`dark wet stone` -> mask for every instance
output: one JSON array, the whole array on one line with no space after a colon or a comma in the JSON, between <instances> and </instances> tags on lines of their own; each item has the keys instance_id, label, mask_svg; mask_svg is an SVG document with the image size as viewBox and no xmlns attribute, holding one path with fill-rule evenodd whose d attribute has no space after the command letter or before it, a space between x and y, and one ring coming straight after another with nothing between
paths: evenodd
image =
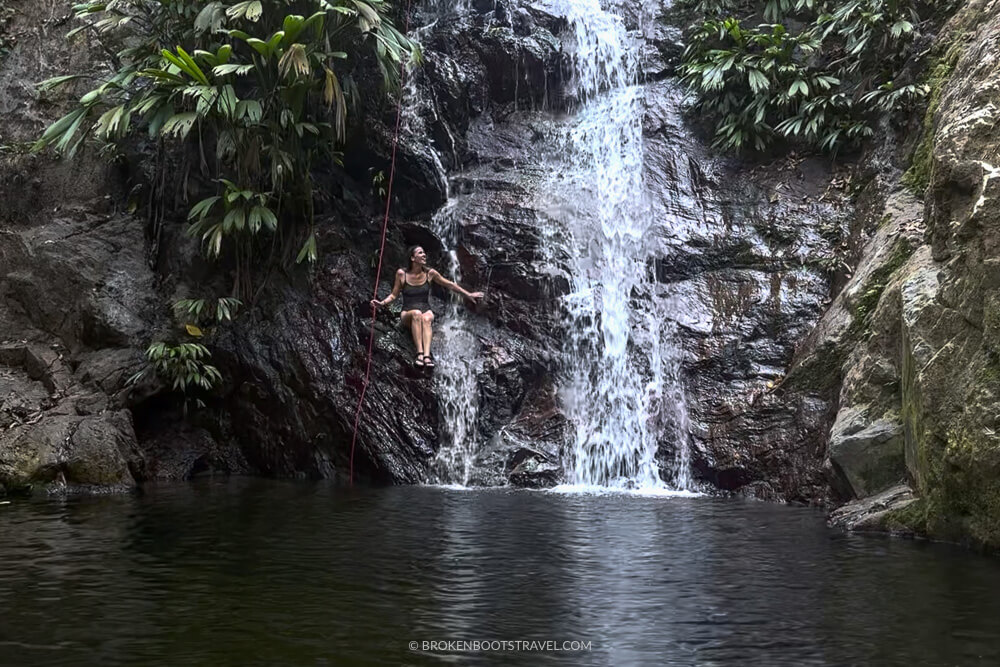
<instances>
[{"instance_id":1,"label":"dark wet stone","mask_svg":"<svg viewBox=\"0 0 1000 667\"><path fill-rule=\"evenodd\" d=\"M178 418L173 424L162 424L150 433L149 439L142 439L141 444L149 463L144 475L147 480L164 481L186 480L203 475L220 475L245 474L253 472L240 449L233 443L219 443L207 430L186 424Z\"/></svg>"},{"instance_id":2,"label":"dark wet stone","mask_svg":"<svg viewBox=\"0 0 1000 667\"><path fill-rule=\"evenodd\" d=\"M509 476L510 483L515 486L527 488L550 488L559 484L563 479L563 471L561 466L539 457L536 453L529 450L519 450L520 462L514 467Z\"/></svg>"}]
</instances>

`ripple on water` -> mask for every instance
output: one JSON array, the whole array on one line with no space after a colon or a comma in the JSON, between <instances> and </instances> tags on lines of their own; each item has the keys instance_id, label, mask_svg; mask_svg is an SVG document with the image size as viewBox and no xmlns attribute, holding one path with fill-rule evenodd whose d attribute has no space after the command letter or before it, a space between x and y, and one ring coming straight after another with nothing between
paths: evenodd
<instances>
[{"instance_id":1,"label":"ripple on water","mask_svg":"<svg viewBox=\"0 0 1000 667\"><path fill-rule=\"evenodd\" d=\"M1000 563L946 546L846 535L828 530L819 511L755 502L675 495L665 499L632 493L540 492L413 487L351 490L320 484L235 480L153 488L137 496L18 502L0 509L0 665L258 665L496 663L624 665L994 665L1000 663L1000 602L993 593L1000 585ZM459 650L409 651L410 640L575 640L592 642L587 652L469 653Z\"/></svg>"}]
</instances>

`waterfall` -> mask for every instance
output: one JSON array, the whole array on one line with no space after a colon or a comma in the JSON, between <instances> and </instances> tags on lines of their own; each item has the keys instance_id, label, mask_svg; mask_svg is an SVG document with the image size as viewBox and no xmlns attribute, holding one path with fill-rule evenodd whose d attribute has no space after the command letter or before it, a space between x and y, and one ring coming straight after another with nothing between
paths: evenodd
<instances>
[{"instance_id":1,"label":"waterfall","mask_svg":"<svg viewBox=\"0 0 1000 667\"><path fill-rule=\"evenodd\" d=\"M439 408L439 446L429 469L427 483L467 486L470 482L479 440L476 427L478 412L477 362L480 345L471 328L472 324L459 303L448 294L444 309L435 308L431 353L434 358L433 385ZM437 172L444 183L448 201L431 219L430 230L441 240L443 264L435 267L443 276L458 283L462 282L456 253L462 196L451 194L447 172L438 153L429 151ZM418 76L406 77L403 93L403 106L409 111L402 116L402 136L427 136L430 132L426 119L436 117L436 108L425 92L426 87L418 84ZM429 4L427 8L435 18L431 23L413 29L412 35L419 43L430 34L438 20L466 9L466 3L461 0L441 0Z\"/></svg>"},{"instance_id":2,"label":"waterfall","mask_svg":"<svg viewBox=\"0 0 1000 667\"><path fill-rule=\"evenodd\" d=\"M563 350L564 370L558 379L559 399L572 428L564 457L566 481L576 486L655 490L689 489L688 421L672 304L658 296L651 268L654 244L649 241L652 231L670 221L655 218L643 184L643 89L639 81L640 35L629 34L621 17L602 8L598 0L542 0L550 13L567 18L562 45L573 67L567 93L577 103L573 113L554 119L562 150L540 158L549 176L540 179L532 206L542 214L540 236L546 241L540 274L566 274L571 290L561 299L567 328ZM440 444L428 480L434 483L469 485L479 447L477 371L481 344L461 306L451 301L435 322L435 389L440 411ZM430 225L444 244L442 274L460 283L461 277L455 254L464 195L452 195ZM432 116L433 107L414 85L406 90L409 105L429 105L425 113L412 113L404 122L412 133L426 132L422 118ZM665 433L674 439L674 469L662 475L656 455ZM451 2L434 5L453 10Z\"/></svg>"},{"instance_id":3,"label":"waterfall","mask_svg":"<svg viewBox=\"0 0 1000 667\"><path fill-rule=\"evenodd\" d=\"M436 366L434 372L434 389L438 399L440 418L440 445L432 466L435 482L467 486L470 482L474 462L479 443L476 425L478 410L477 362L480 345L477 336L472 332L470 319L463 316L463 307L453 299L449 298L443 313L435 320L435 335L432 348ZM457 243L457 226L461 210L460 199L452 197L433 219L433 230L443 242L447 265L438 268L442 275L461 284L461 273L455 250Z\"/></svg>"},{"instance_id":4,"label":"waterfall","mask_svg":"<svg viewBox=\"0 0 1000 667\"><path fill-rule=\"evenodd\" d=\"M670 486L683 489L689 486L687 443L688 425L677 350L674 344L667 304L656 303L647 239L656 222L646 201L643 183L642 89L638 82L639 38L628 34L620 17L602 9L598 0L549 0L553 12L566 16L570 27L564 45L574 64L571 91L580 103L563 138L563 150L552 166L553 177L543 190L549 223L558 226L547 235L566 244L571 292L563 300L568 317L567 368L560 391L564 408L574 427L566 478L573 485L649 489L666 488L655 457L661 433L670 425L676 435L678 455Z\"/></svg>"}]
</instances>

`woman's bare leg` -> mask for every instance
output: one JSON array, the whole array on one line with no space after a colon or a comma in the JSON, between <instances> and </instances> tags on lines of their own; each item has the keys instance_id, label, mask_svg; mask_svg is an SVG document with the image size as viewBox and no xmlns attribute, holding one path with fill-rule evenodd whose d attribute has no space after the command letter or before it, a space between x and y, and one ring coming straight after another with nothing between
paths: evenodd
<instances>
[{"instance_id":1,"label":"woman's bare leg","mask_svg":"<svg viewBox=\"0 0 1000 667\"><path fill-rule=\"evenodd\" d=\"M423 320L418 310L412 310L401 313L401 320L404 326L409 326L415 347L419 356L425 354L424 347Z\"/></svg>"},{"instance_id":2,"label":"woman's bare leg","mask_svg":"<svg viewBox=\"0 0 1000 667\"><path fill-rule=\"evenodd\" d=\"M423 336L422 341L423 353L430 356L430 351L432 335L432 324L434 317L433 312L428 311L419 316L423 324Z\"/></svg>"}]
</instances>

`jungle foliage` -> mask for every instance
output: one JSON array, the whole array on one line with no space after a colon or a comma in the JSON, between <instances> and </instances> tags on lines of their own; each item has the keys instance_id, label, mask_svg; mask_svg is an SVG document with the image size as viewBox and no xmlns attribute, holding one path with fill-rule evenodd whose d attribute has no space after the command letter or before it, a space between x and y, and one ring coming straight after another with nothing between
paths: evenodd
<instances>
[{"instance_id":1,"label":"jungle foliage","mask_svg":"<svg viewBox=\"0 0 1000 667\"><path fill-rule=\"evenodd\" d=\"M927 84L899 80L921 22L932 14L932 5L913 0L703 0L693 7L700 20L687 31L681 74L693 97L695 110L714 123L716 146L725 149L762 151L778 141L798 142L827 152L854 147L873 134L873 123L883 115L904 110L929 93Z\"/></svg>"},{"instance_id":2,"label":"jungle foliage","mask_svg":"<svg viewBox=\"0 0 1000 667\"><path fill-rule=\"evenodd\" d=\"M190 141L196 144L200 170L217 182L217 192L189 207L190 233L199 238L208 257L219 257L229 246L237 262L234 296L249 296L249 268L260 237L267 232L282 248L295 241L298 262L316 259L313 207L313 168L320 159L339 160L338 147L344 141L349 104L359 93L348 62L371 50L386 86L397 86L401 64L419 59L419 48L392 25L385 0L248 0L232 3L185 0L92 0L73 7L81 24L69 33L70 38L87 31L109 55L110 71L69 113L47 128L34 149L49 147L72 156L87 137L110 143L142 131L162 145ZM43 81L39 89L47 90L82 77L75 73Z\"/></svg>"},{"instance_id":3,"label":"jungle foliage","mask_svg":"<svg viewBox=\"0 0 1000 667\"><path fill-rule=\"evenodd\" d=\"M209 363L212 354L204 344L194 341L175 343L155 341L146 350L147 366L129 378L128 384L134 384L149 375L154 375L173 390L185 395L185 411L189 400L194 400L195 405L200 407L204 405L200 398L192 398L189 394L210 391L221 382L222 377L217 368ZM231 321L243 303L233 297L224 297L212 301L204 299L182 299L173 303L173 312L189 337L200 340L205 334L205 328Z\"/></svg>"}]
</instances>

